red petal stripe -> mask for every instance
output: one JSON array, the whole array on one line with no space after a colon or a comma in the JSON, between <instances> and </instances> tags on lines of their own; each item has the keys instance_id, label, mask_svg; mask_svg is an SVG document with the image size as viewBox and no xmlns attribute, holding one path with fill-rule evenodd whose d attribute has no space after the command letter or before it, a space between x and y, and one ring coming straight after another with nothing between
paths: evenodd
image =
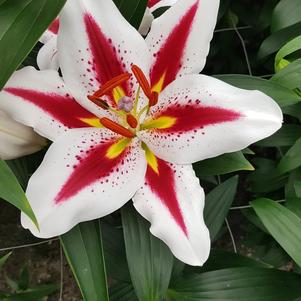
<instances>
[{"instance_id":1,"label":"red petal stripe","mask_svg":"<svg viewBox=\"0 0 301 301\"><path fill-rule=\"evenodd\" d=\"M90 49L93 57L93 70L96 72L97 80L101 85L103 85L110 80L115 77L126 72L124 63L122 63L122 58L119 58L116 48L112 43L111 39L105 36L92 16L88 14L84 14L84 20L86 31L88 36ZM128 84L124 83L123 82L122 87L127 94L129 94Z\"/></svg>"},{"instance_id":2,"label":"red petal stripe","mask_svg":"<svg viewBox=\"0 0 301 301\"><path fill-rule=\"evenodd\" d=\"M54 34L58 34L59 26L59 20L58 18L56 19L52 22L48 28L48 30L52 32Z\"/></svg>"},{"instance_id":3,"label":"red petal stripe","mask_svg":"<svg viewBox=\"0 0 301 301\"><path fill-rule=\"evenodd\" d=\"M158 174L148 165L146 176L146 183L150 188L153 193L158 196L158 197L164 204L168 209L170 213L175 220L178 225L182 230L188 237L188 234L184 219L177 199L175 179L174 177L175 175L173 170L169 164L161 159L157 158L158 168Z\"/></svg>"},{"instance_id":4,"label":"red petal stripe","mask_svg":"<svg viewBox=\"0 0 301 301\"><path fill-rule=\"evenodd\" d=\"M87 151L87 154L84 156L77 156L78 164L75 166L73 171L54 200L56 204L62 203L75 195L85 188L91 185L97 181L99 181L100 184L106 181L106 177L108 177L120 163L121 165L126 154L126 149L120 155L113 159L109 159L105 156L108 150L117 140L114 140L107 143L99 144Z\"/></svg>"},{"instance_id":5,"label":"red petal stripe","mask_svg":"<svg viewBox=\"0 0 301 301\"><path fill-rule=\"evenodd\" d=\"M181 67L184 51L189 35L192 26L193 20L196 14L199 4L199 0L197 0L194 5L190 8L182 18L177 25L172 31L159 51L155 54L156 58L151 70L151 80L152 86L156 85L165 74L162 90L177 77L177 75Z\"/></svg>"},{"instance_id":6,"label":"red petal stripe","mask_svg":"<svg viewBox=\"0 0 301 301\"><path fill-rule=\"evenodd\" d=\"M182 105L177 104L170 106L165 110L159 114L155 116L154 120L159 117L166 116L175 118L176 122L170 127L165 129L159 129L159 131L176 133L177 132L184 132L202 128L206 126L213 125L221 123L234 121L242 117L241 114L232 110L220 108L221 107L213 107L203 106L194 104ZM199 102L198 100L195 102Z\"/></svg>"},{"instance_id":7,"label":"red petal stripe","mask_svg":"<svg viewBox=\"0 0 301 301\"><path fill-rule=\"evenodd\" d=\"M51 116L51 117L65 126L69 128L74 128L89 127L89 125L84 122L79 119L81 118L97 118L93 114L86 110L81 106L71 97L67 93L64 97L55 93L45 93L32 90L28 89L16 88L8 88L3 89L7 92L15 96L19 97L28 102L36 106Z\"/></svg>"},{"instance_id":8,"label":"red petal stripe","mask_svg":"<svg viewBox=\"0 0 301 301\"><path fill-rule=\"evenodd\" d=\"M148 2L147 6L150 8L157 4L157 3L161 1L162 0L148 0Z\"/></svg>"}]
</instances>

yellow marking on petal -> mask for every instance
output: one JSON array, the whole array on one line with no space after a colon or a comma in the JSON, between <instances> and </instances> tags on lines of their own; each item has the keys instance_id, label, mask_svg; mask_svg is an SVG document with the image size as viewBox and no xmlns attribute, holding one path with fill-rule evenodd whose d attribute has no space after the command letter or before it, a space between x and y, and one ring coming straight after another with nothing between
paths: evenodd
<instances>
[{"instance_id":1,"label":"yellow marking on petal","mask_svg":"<svg viewBox=\"0 0 301 301\"><path fill-rule=\"evenodd\" d=\"M113 97L116 103L118 104L118 102L122 97L126 96L126 95L122 87L120 86L118 86L114 88L112 92L113 93Z\"/></svg>"},{"instance_id":2,"label":"yellow marking on petal","mask_svg":"<svg viewBox=\"0 0 301 301\"><path fill-rule=\"evenodd\" d=\"M131 141L132 140L128 138L125 138L121 139L117 142L110 146L108 150L107 149L106 157L110 159L113 159L119 156L125 149Z\"/></svg>"},{"instance_id":3,"label":"yellow marking on petal","mask_svg":"<svg viewBox=\"0 0 301 301\"><path fill-rule=\"evenodd\" d=\"M80 118L80 120L88 125L94 127L101 128L104 126L100 123L100 119L98 118Z\"/></svg>"},{"instance_id":4,"label":"yellow marking on petal","mask_svg":"<svg viewBox=\"0 0 301 301\"><path fill-rule=\"evenodd\" d=\"M167 73L164 73L156 84L152 87L152 91L157 92L159 94L162 90L166 74Z\"/></svg>"},{"instance_id":5,"label":"yellow marking on petal","mask_svg":"<svg viewBox=\"0 0 301 301\"><path fill-rule=\"evenodd\" d=\"M175 117L163 116L156 119L152 119L147 121L142 124L141 124L140 128L141 130L152 129L156 128L157 129L166 129L171 127L175 124L177 119Z\"/></svg>"},{"instance_id":6,"label":"yellow marking on petal","mask_svg":"<svg viewBox=\"0 0 301 301\"><path fill-rule=\"evenodd\" d=\"M145 152L146 159L149 166L158 174L159 174L158 166L158 162L156 157L153 153L148 147L145 143L142 142L142 147Z\"/></svg>"}]
</instances>

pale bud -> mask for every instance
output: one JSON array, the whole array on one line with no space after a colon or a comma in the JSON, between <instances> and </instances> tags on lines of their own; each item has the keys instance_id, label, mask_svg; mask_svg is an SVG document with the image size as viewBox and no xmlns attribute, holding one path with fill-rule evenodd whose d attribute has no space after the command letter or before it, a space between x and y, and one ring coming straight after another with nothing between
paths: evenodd
<instances>
[{"instance_id":1,"label":"pale bud","mask_svg":"<svg viewBox=\"0 0 301 301\"><path fill-rule=\"evenodd\" d=\"M2 111L0 111L0 158L4 160L8 160L16 158L36 152L46 146L46 140L34 132L32 128L17 122L5 113Z\"/></svg>"}]
</instances>

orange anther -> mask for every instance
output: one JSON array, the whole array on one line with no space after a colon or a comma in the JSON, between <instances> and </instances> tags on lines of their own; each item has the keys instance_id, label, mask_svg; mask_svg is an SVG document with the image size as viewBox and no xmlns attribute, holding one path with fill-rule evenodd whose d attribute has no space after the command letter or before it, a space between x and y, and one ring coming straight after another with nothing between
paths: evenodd
<instances>
[{"instance_id":1,"label":"orange anther","mask_svg":"<svg viewBox=\"0 0 301 301\"><path fill-rule=\"evenodd\" d=\"M149 99L149 106L151 107L157 104L158 103L158 99L159 95L157 92L153 91L150 98Z\"/></svg>"},{"instance_id":2,"label":"orange anther","mask_svg":"<svg viewBox=\"0 0 301 301\"><path fill-rule=\"evenodd\" d=\"M130 79L131 75L131 74L127 72L122 74L121 74L113 78L104 84L99 90L95 92L93 96L98 97L98 98L102 96L112 92L113 89L117 87L124 82Z\"/></svg>"},{"instance_id":3,"label":"orange anther","mask_svg":"<svg viewBox=\"0 0 301 301\"><path fill-rule=\"evenodd\" d=\"M107 128L116 133L128 138L132 138L135 137L134 133L133 133L128 129L115 122L110 119L106 117L102 117L104 118L100 118L100 121L103 126Z\"/></svg>"},{"instance_id":4,"label":"orange anther","mask_svg":"<svg viewBox=\"0 0 301 301\"><path fill-rule=\"evenodd\" d=\"M143 72L137 65L133 65L132 68L131 68L134 75L143 91L145 95L149 98L150 98L152 92L151 91L151 87L146 77Z\"/></svg>"},{"instance_id":5,"label":"orange anther","mask_svg":"<svg viewBox=\"0 0 301 301\"><path fill-rule=\"evenodd\" d=\"M109 109L109 105L104 100L100 99L99 98L94 96L95 95L88 95L87 98L95 104L105 110L108 110Z\"/></svg>"},{"instance_id":6,"label":"orange anther","mask_svg":"<svg viewBox=\"0 0 301 301\"><path fill-rule=\"evenodd\" d=\"M137 119L131 114L127 114L127 122L131 127L131 128L135 129L137 127L138 123Z\"/></svg>"}]
</instances>

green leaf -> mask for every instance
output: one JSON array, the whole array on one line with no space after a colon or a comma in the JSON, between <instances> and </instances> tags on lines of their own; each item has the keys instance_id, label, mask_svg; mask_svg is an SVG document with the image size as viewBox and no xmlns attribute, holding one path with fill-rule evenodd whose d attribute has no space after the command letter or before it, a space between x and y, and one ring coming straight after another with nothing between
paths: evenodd
<instances>
[{"instance_id":1,"label":"green leaf","mask_svg":"<svg viewBox=\"0 0 301 301\"><path fill-rule=\"evenodd\" d=\"M238 183L238 176L234 176L221 184L212 190L206 197L205 207L204 212L204 217L205 223L209 229L211 239L214 240L224 222L230 207L233 201L235 196Z\"/></svg>"},{"instance_id":2,"label":"green leaf","mask_svg":"<svg viewBox=\"0 0 301 301\"><path fill-rule=\"evenodd\" d=\"M27 215L34 223L38 228L38 223L35 216L25 195L22 189L15 176L7 165L4 161L0 160L0 198L4 199L19 209Z\"/></svg>"},{"instance_id":3,"label":"green leaf","mask_svg":"<svg viewBox=\"0 0 301 301\"><path fill-rule=\"evenodd\" d=\"M167 290L171 276L173 261L173 256L169 249L162 241L151 235L149 228L150 227L149 223L140 216L132 206L126 206L121 209L127 260L133 285L137 296L140 301L149 301L160 300L163 293Z\"/></svg>"},{"instance_id":4,"label":"green leaf","mask_svg":"<svg viewBox=\"0 0 301 301\"><path fill-rule=\"evenodd\" d=\"M295 24L280 30L274 33L265 39L261 45L259 50L258 53L258 59L261 60L265 59L270 55L276 52L289 41L300 35L301 29L301 22L299 22Z\"/></svg>"},{"instance_id":5,"label":"green leaf","mask_svg":"<svg viewBox=\"0 0 301 301\"><path fill-rule=\"evenodd\" d=\"M274 32L278 31L284 28L288 27L301 21L301 10L300 1L298 0L281 0L274 9L271 22L271 31Z\"/></svg>"},{"instance_id":6,"label":"green leaf","mask_svg":"<svg viewBox=\"0 0 301 301\"><path fill-rule=\"evenodd\" d=\"M5 276L6 284L9 286L12 291L13 292L14 292L18 291L19 287L18 283L14 280L10 278L6 275Z\"/></svg>"},{"instance_id":7,"label":"green leaf","mask_svg":"<svg viewBox=\"0 0 301 301\"><path fill-rule=\"evenodd\" d=\"M47 296L51 294L56 291L57 291L58 287L58 286L53 284L49 284L47 285L41 285L35 288L32 288L25 291L16 293L9 296L4 297L1 301L37 301L42 299L42 298Z\"/></svg>"},{"instance_id":8,"label":"green leaf","mask_svg":"<svg viewBox=\"0 0 301 301\"><path fill-rule=\"evenodd\" d=\"M296 195L298 198L301 198L301 181L295 181L294 183L294 187Z\"/></svg>"},{"instance_id":9,"label":"green leaf","mask_svg":"<svg viewBox=\"0 0 301 301\"><path fill-rule=\"evenodd\" d=\"M297 59L281 70L272 77L271 80L272 81L288 88L292 90L301 87L301 83L300 79L301 73L301 59Z\"/></svg>"},{"instance_id":10,"label":"green leaf","mask_svg":"<svg viewBox=\"0 0 301 301\"><path fill-rule=\"evenodd\" d=\"M280 69L278 67L281 61L287 56L295 52L296 51L301 49L301 35L297 37L290 41L281 48L278 52L275 58L275 70L276 70Z\"/></svg>"},{"instance_id":11,"label":"green leaf","mask_svg":"<svg viewBox=\"0 0 301 301\"><path fill-rule=\"evenodd\" d=\"M289 124L284 124L280 130L278 131L273 135L267 138L256 143L256 145L264 147L277 147L290 146L294 144L297 139L301 137L301 125Z\"/></svg>"},{"instance_id":12,"label":"green leaf","mask_svg":"<svg viewBox=\"0 0 301 301\"><path fill-rule=\"evenodd\" d=\"M296 104L283 108L283 113L297 118L300 122L301 120L301 103L297 103L299 104Z\"/></svg>"},{"instance_id":13,"label":"green leaf","mask_svg":"<svg viewBox=\"0 0 301 301\"><path fill-rule=\"evenodd\" d=\"M300 218L301 218L301 198L290 198L292 199L288 199L285 204L286 207Z\"/></svg>"},{"instance_id":14,"label":"green leaf","mask_svg":"<svg viewBox=\"0 0 301 301\"><path fill-rule=\"evenodd\" d=\"M277 168L281 173L285 173L297 168L297 167L301 166L301 139L300 137L288 151L284 156L279 163Z\"/></svg>"},{"instance_id":15,"label":"green leaf","mask_svg":"<svg viewBox=\"0 0 301 301\"><path fill-rule=\"evenodd\" d=\"M194 164L194 168L198 176L202 176L219 175L230 173L235 171L244 170L254 170L253 166L249 162L244 156L242 152L237 152L231 153L226 154L210 159L204 160Z\"/></svg>"},{"instance_id":16,"label":"green leaf","mask_svg":"<svg viewBox=\"0 0 301 301\"><path fill-rule=\"evenodd\" d=\"M111 279L117 280L119 282L130 282L130 275L127 264L124 240L122 227L119 224L114 226L110 224L106 223L102 221L101 223L102 235L103 246L106 264L107 277Z\"/></svg>"},{"instance_id":17,"label":"green leaf","mask_svg":"<svg viewBox=\"0 0 301 301\"><path fill-rule=\"evenodd\" d=\"M276 167L276 162L268 159L262 158L257 158L252 161L256 167L255 171L249 174L248 177L249 186L249 190L256 193L264 193L273 191L277 190L281 188L285 185L287 181L288 175L280 172Z\"/></svg>"},{"instance_id":18,"label":"green leaf","mask_svg":"<svg viewBox=\"0 0 301 301\"><path fill-rule=\"evenodd\" d=\"M270 269L245 267L239 268L232 268L221 270L208 272L197 275L196 274L177 280L168 291L168 297L173 301L227 301L281 301L279 300L291 301L300 296L301 292L301 285L300 287L301 275Z\"/></svg>"},{"instance_id":19,"label":"green leaf","mask_svg":"<svg viewBox=\"0 0 301 301\"><path fill-rule=\"evenodd\" d=\"M24 290L28 289L29 285L29 272L27 267L25 266L21 269L20 276L18 281L18 285L19 289Z\"/></svg>"},{"instance_id":20,"label":"green leaf","mask_svg":"<svg viewBox=\"0 0 301 301\"><path fill-rule=\"evenodd\" d=\"M13 0L2 0L0 3L0 65L0 90L1 90L11 75L25 58L34 46L42 34L56 17L67 0Z\"/></svg>"},{"instance_id":21,"label":"green leaf","mask_svg":"<svg viewBox=\"0 0 301 301\"><path fill-rule=\"evenodd\" d=\"M133 288L132 284L124 282L120 282L120 283L113 285L110 289L110 301L136 301L138 300L135 294L134 288Z\"/></svg>"},{"instance_id":22,"label":"green leaf","mask_svg":"<svg viewBox=\"0 0 301 301\"><path fill-rule=\"evenodd\" d=\"M129 23L137 29L139 28L141 22L145 12L147 5L148 0L114 0L114 1L116 5L119 9L122 14Z\"/></svg>"},{"instance_id":23,"label":"green leaf","mask_svg":"<svg viewBox=\"0 0 301 301\"><path fill-rule=\"evenodd\" d=\"M106 275L101 236L99 221L91 221L89 222L81 223L65 234L61 236L61 240L63 248L69 264L73 272L83 297L84 301L97 301L101 300L104 301L108 300L108 293Z\"/></svg>"},{"instance_id":24,"label":"green leaf","mask_svg":"<svg viewBox=\"0 0 301 301\"><path fill-rule=\"evenodd\" d=\"M251 204L257 214L263 223L270 233L274 238L293 259L301 267L301 231L300 233L301 225L301 219L296 215L288 209L281 205L269 199L262 198L254 201Z\"/></svg>"},{"instance_id":25,"label":"green leaf","mask_svg":"<svg viewBox=\"0 0 301 301\"><path fill-rule=\"evenodd\" d=\"M1 269L11 254L11 252L9 253L4 256L0 257L0 271Z\"/></svg>"},{"instance_id":26,"label":"green leaf","mask_svg":"<svg viewBox=\"0 0 301 301\"><path fill-rule=\"evenodd\" d=\"M270 96L282 107L288 106L297 103L301 101L301 97L286 87L282 86L279 84L270 80L263 79L258 77L254 77L246 75L217 75L215 77L228 83L243 89L252 90L258 90ZM301 31L301 25L300 28Z\"/></svg>"},{"instance_id":27,"label":"green leaf","mask_svg":"<svg viewBox=\"0 0 301 301\"><path fill-rule=\"evenodd\" d=\"M206 263L201 267L196 267L186 266L185 270L185 274L188 273L193 273L198 272L196 273L205 272L219 270L228 268L241 267L253 267L270 268L271 266L263 262L231 252L227 252L223 250L211 250L210 256Z\"/></svg>"}]
</instances>

